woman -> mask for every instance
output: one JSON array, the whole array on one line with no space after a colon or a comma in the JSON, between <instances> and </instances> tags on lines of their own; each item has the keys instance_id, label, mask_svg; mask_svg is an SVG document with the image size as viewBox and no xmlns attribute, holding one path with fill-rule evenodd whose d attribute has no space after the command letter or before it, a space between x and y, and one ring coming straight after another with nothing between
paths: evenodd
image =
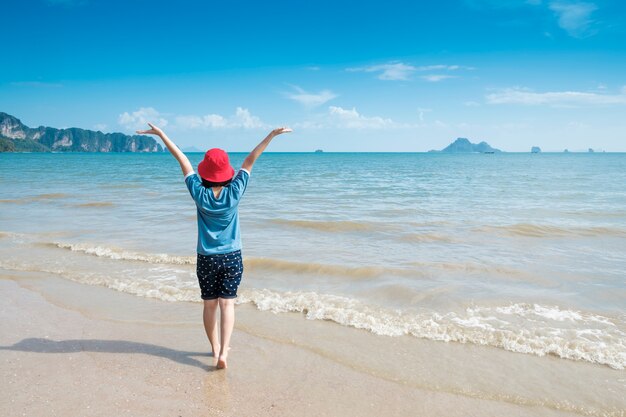
<instances>
[{"instance_id":1,"label":"woman","mask_svg":"<svg viewBox=\"0 0 626 417\"><path fill-rule=\"evenodd\" d=\"M205 330L212 348L213 357L217 358L216 367L220 369L227 368L227 359L230 340L234 324L234 302L241 279L243 270L240 233L238 217L238 205L245 191L252 168L256 160L276 135L293 131L284 127L275 129L247 156L236 176L225 151L216 148L208 150L198 166L198 174L195 173L188 159L160 128L148 123L151 129L137 132L139 134L151 134L159 136L172 155L177 159L181 167L187 187L197 206L198 240L197 245L197 266L196 270L204 304L203 319ZM218 333L217 322L217 314L218 306L220 311L220 328Z\"/></svg>"}]
</instances>

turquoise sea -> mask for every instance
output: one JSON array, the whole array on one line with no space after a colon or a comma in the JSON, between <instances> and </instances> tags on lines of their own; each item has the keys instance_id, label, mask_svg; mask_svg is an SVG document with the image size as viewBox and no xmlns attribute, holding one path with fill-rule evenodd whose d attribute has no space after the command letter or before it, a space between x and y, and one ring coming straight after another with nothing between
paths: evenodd
<instances>
[{"instance_id":1,"label":"turquoise sea","mask_svg":"<svg viewBox=\"0 0 626 417\"><path fill-rule=\"evenodd\" d=\"M406 335L427 339L485 345L532 355L555 355L568 360L591 362L618 369L626 368L626 154L544 154L322 153L264 153L257 162L240 208L245 266L239 301L278 313L298 311L311 320L330 320L344 326L361 328L384 337ZM47 272L72 280L172 302L200 301L195 274L196 214L177 163L169 154L0 154L0 269ZM230 161L238 168L246 154L233 153ZM188 154L194 166L202 159L202 153Z\"/></svg>"}]
</instances>

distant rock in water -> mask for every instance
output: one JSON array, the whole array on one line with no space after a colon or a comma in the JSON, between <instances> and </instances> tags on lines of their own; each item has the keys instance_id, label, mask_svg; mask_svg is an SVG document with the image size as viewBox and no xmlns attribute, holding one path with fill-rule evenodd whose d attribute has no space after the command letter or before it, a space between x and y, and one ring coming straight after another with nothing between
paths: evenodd
<instances>
[{"instance_id":1,"label":"distant rock in water","mask_svg":"<svg viewBox=\"0 0 626 417\"><path fill-rule=\"evenodd\" d=\"M323 153L323 150L321 149L317 149L316 148L315 153Z\"/></svg>"},{"instance_id":2,"label":"distant rock in water","mask_svg":"<svg viewBox=\"0 0 626 417\"><path fill-rule=\"evenodd\" d=\"M477 144L472 143L466 138L457 138L455 141L441 151L432 150L429 152L456 153L492 153L501 152L501 150L492 147L487 143L483 141Z\"/></svg>"},{"instance_id":3,"label":"distant rock in water","mask_svg":"<svg viewBox=\"0 0 626 417\"><path fill-rule=\"evenodd\" d=\"M541 148L537 146L533 146L531 149L531 153L539 153L541 152Z\"/></svg>"},{"instance_id":4,"label":"distant rock in water","mask_svg":"<svg viewBox=\"0 0 626 417\"><path fill-rule=\"evenodd\" d=\"M594 149L590 148L588 150L589 153L594 153Z\"/></svg>"},{"instance_id":5,"label":"distant rock in water","mask_svg":"<svg viewBox=\"0 0 626 417\"><path fill-rule=\"evenodd\" d=\"M162 152L163 148L152 137L136 135L131 136L120 133L107 133L77 128L59 129L41 126L37 128L31 128L23 124L19 119L6 113L0 112L0 152L136 152Z\"/></svg>"},{"instance_id":6,"label":"distant rock in water","mask_svg":"<svg viewBox=\"0 0 626 417\"><path fill-rule=\"evenodd\" d=\"M194 146L189 146L191 147L186 147L182 149L180 149L184 152L206 152Z\"/></svg>"},{"instance_id":7,"label":"distant rock in water","mask_svg":"<svg viewBox=\"0 0 626 417\"><path fill-rule=\"evenodd\" d=\"M563 153L564 152L565 153L569 153L569 150L568 149L564 149Z\"/></svg>"}]
</instances>

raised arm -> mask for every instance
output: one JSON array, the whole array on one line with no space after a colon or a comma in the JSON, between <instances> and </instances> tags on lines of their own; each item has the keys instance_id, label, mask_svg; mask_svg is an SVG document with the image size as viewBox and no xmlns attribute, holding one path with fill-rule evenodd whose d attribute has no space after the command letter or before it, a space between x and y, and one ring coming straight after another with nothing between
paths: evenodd
<instances>
[{"instance_id":1,"label":"raised arm","mask_svg":"<svg viewBox=\"0 0 626 417\"><path fill-rule=\"evenodd\" d=\"M286 127L282 127L273 130L268 134L266 138L261 141L250 153L245 159L242 165L242 169L244 169L250 172L254 164L257 159L270 143L274 137L284 133L292 132L292 129Z\"/></svg>"},{"instance_id":2,"label":"raised arm","mask_svg":"<svg viewBox=\"0 0 626 417\"><path fill-rule=\"evenodd\" d=\"M164 144L170 152L177 160L179 163L183 173L185 176L190 173L193 172L193 168L190 162L186 156L168 137L161 129L157 127L150 123L148 123L151 129L149 130L137 131L136 134L151 134L159 136L162 140Z\"/></svg>"}]
</instances>

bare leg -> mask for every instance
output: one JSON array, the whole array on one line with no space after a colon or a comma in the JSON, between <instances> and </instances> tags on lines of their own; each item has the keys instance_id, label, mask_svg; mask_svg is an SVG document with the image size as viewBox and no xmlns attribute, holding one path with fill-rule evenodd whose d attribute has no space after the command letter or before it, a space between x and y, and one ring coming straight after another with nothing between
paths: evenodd
<instances>
[{"instance_id":1,"label":"bare leg","mask_svg":"<svg viewBox=\"0 0 626 417\"><path fill-rule=\"evenodd\" d=\"M213 357L217 358L219 356L220 348L218 331L217 320L218 303L218 299L211 300L205 300L204 303L203 320L206 333L212 348Z\"/></svg>"},{"instance_id":2,"label":"bare leg","mask_svg":"<svg viewBox=\"0 0 626 417\"><path fill-rule=\"evenodd\" d=\"M227 359L229 346L234 324L235 317L234 316L234 299L229 299L219 298L221 333L221 346L217 366L219 369L227 367Z\"/></svg>"}]
</instances>

